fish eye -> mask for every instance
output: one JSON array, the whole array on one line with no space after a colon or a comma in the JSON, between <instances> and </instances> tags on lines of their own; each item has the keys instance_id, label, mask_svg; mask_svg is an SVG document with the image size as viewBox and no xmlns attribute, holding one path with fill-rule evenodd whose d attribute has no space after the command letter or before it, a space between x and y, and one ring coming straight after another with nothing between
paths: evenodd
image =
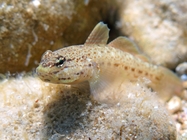
<instances>
[{"instance_id":1,"label":"fish eye","mask_svg":"<svg viewBox=\"0 0 187 140\"><path fill-rule=\"evenodd\" d=\"M56 61L55 66L60 67L63 65L66 60L65 57L61 56L59 57L58 57Z\"/></svg>"}]
</instances>

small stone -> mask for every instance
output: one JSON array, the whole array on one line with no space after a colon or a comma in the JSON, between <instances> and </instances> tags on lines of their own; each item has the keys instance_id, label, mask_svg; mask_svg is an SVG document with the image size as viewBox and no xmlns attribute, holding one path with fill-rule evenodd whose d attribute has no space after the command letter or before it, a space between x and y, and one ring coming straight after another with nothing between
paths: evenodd
<instances>
[{"instance_id":1,"label":"small stone","mask_svg":"<svg viewBox=\"0 0 187 140\"><path fill-rule=\"evenodd\" d=\"M187 114L184 112L180 113L179 112L177 119L178 122L182 124L185 122L183 121L187 121Z\"/></svg>"},{"instance_id":2,"label":"small stone","mask_svg":"<svg viewBox=\"0 0 187 140\"><path fill-rule=\"evenodd\" d=\"M187 75L185 74L184 74L180 76L181 80L186 81L187 81Z\"/></svg>"},{"instance_id":3,"label":"small stone","mask_svg":"<svg viewBox=\"0 0 187 140\"><path fill-rule=\"evenodd\" d=\"M182 103L180 98L176 96L172 97L172 99L167 103L167 107L170 112L173 113L177 112L177 111L181 110L182 106Z\"/></svg>"},{"instance_id":4,"label":"small stone","mask_svg":"<svg viewBox=\"0 0 187 140\"><path fill-rule=\"evenodd\" d=\"M182 129L187 129L187 121L184 121L182 125Z\"/></svg>"},{"instance_id":5,"label":"small stone","mask_svg":"<svg viewBox=\"0 0 187 140\"><path fill-rule=\"evenodd\" d=\"M184 100L187 100L187 90L185 89L184 89L181 94L181 98Z\"/></svg>"},{"instance_id":6,"label":"small stone","mask_svg":"<svg viewBox=\"0 0 187 140\"><path fill-rule=\"evenodd\" d=\"M183 86L186 90L187 88L187 81L184 81L183 84Z\"/></svg>"},{"instance_id":7,"label":"small stone","mask_svg":"<svg viewBox=\"0 0 187 140\"><path fill-rule=\"evenodd\" d=\"M185 74L186 76L187 72L187 62L184 62L180 64L176 67L176 73L181 76L181 75Z\"/></svg>"},{"instance_id":8,"label":"small stone","mask_svg":"<svg viewBox=\"0 0 187 140\"><path fill-rule=\"evenodd\" d=\"M180 138L184 138L181 140L185 140L185 137L187 140L187 131L182 131L181 134L182 132L182 137Z\"/></svg>"},{"instance_id":9,"label":"small stone","mask_svg":"<svg viewBox=\"0 0 187 140\"><path fill-rule=\"evenodd\" d=\"M181 131L178 133L177 140L186 140L187 138L187 132L185 131Z\"/></svg>"},{"instance_id":10,"label":"small stone","mask_svg":"<svg viewBox=\"0 0 187 140\"><path fill-rule=\"evenodd\" d=\"M176 127L177 131L181 130L181 124L180 123L176 123Z\"/></svg>"}]
</instances>

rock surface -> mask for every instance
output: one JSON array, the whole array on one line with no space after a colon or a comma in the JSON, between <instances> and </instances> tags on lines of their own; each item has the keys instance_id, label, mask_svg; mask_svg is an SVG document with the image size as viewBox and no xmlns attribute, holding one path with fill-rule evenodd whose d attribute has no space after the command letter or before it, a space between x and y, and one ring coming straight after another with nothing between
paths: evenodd
<instances>
[{"instance_id":1,"label":"rock surface","mask_svg":"<svg viewBox=\"0 0 187 140\"><path fill-rule=\"evenodd\" d=\"M125 1L118 0L122 3L120 13L119 26L124 34L130 37L135 40L138 45L145 53L149 55L155 64L160 64L173 69L182 61L187 60L187 48L186 33L187 29L186 26L187 22L186 18L187 9L186 4L187 6L187 0L157 0L159 1L145 0L138 1L136 0L129 0Z\"/></svg>"},{"instance_id":2,"label":"rock surface","mask_svg":"<svg viewBox=\"0 0 187 140\"><path fill-rule=\"evenodd\" d=\"M30 71L36 66L37 66L42 54L48 49L53 50L67 46L71 44L79 44L84 42L92 29L98 22L102 20L106 20L106 17L109 17L111 9L115 8L114 2L105 0L101 1L97 0L78 0L74 1L68 0L55 0L57 1L49 0L45 1L41 0L23 1L13 1L9 0L0 2L0 51L0 73L13 72Z\"/></svg>"},{"instance_id":3,"label":"rock surface","mask_svg":"<svg viewBox=\"0 0 187 140\"><path fill-rule=\"evenodd\" d=\"M140 85L129 84L123 94L124 96L118 104L114 105L100 104L90 98L90 94L88 88L81 88L76 86L72 87L71 86L50 84L43 82L35 77L21 77L2 80L0 84L1 93L0 96L0 129L1 133L0 138L1 140L8 139L49 139L53 140L66 139L82 140L111 139L135 139L140 140L144 139L149 140L155 139L176 140L176 131L175 124L172 120L171 117L161 103L158 102L154 92L152 92L148 89ZM121 94L120 92L115 94Z\"/></svg>"}]
</instances>

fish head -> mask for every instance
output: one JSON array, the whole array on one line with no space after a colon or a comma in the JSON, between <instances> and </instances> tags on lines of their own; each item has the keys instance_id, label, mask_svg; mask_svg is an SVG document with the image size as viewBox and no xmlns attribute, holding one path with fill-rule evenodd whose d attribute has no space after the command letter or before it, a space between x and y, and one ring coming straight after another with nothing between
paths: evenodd
<instances>
[{"instance_id":1,"label":"fish head","mask_svg":"<svg viewBox=\"0 0 187 140\"><path fill-rule=\"evenodd\" d=\"M65 84L74 84L82 82L87 81L92 77L93 69L93 65L91 61L91 59L87 58L85 54L83 52L82 46L69 46L71 47L63 48L61 49L53 52L49 50L44 53L43 55L40 63L36 70L38 77L44 81L52 83Z\"/></svg>"}]
</instances>

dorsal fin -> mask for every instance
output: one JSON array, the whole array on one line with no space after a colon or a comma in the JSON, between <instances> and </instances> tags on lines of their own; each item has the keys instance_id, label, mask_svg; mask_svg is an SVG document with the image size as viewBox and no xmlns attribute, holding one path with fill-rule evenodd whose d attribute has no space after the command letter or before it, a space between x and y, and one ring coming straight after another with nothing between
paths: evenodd
<instances>
[{"instance_id":1,"label":"dorsal fin","mask_svg":"<svg viewBox=\"0 0 187 140\"><path fill-rule=\"evenodd\" d=\"M128 52L132 54L139 54L140 52L138 48L135 44L136 43L134 43L129 39L125 37L119 37L117 38L108 44L108 46L110 46L121 50L125 52Z\"/></svg>"},{"instance_id":2,"label":"dorsal fin","mask_svg":"<svg viewBox=\"0 0 187 140\"><path fill-rule=\"evenodd\" d=\"M107 26L107 25L102 22L99 22L95 27L87 39L84 45L100 44L104 44L104 46L107 42L109 37L109 30Z\"/></svg>"},{"instance_id":3,"label":"dorsal fin","mask_svg":"<svg viewBox=\"0 0 187 140\"><path fill-rule=\"evenodd\" d=\"M108 44L107 46L110 46L121 50L125 52L127 52L137 57L143 61L148 62L150 62L150 59L143 54L141 52L136 44L129 39L125 37L119 37L117 38Z\"/></svg>"}]
</instances>

